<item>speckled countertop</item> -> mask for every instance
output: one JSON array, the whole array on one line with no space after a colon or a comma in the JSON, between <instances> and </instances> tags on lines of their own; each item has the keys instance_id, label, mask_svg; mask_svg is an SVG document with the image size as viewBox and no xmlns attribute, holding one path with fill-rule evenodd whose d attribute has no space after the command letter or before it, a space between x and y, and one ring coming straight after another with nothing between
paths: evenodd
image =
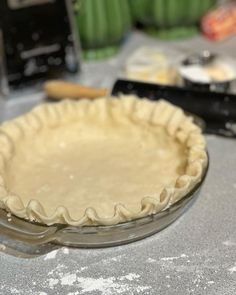
<instances>
[{"instance_id":1,"label":"speckled countertop","mask_svg":"<svg viewBox=\"0 0 236 295\"><path fill-rule=\"evenodd\" d=\"M173 224L161 232L144 240L123 246L104 249L77 249L61 248L54 246L44 246L34 252L39 256L31 258L21 258L9 255L11 243L7 238L0 235L0 294L39 295L65 294L70 295L88 294L97 295L130 294L170 295L174 294L219 295L236 294L236 140L213 136L207 136L208 147L210 156L210 168L206 181L199 197L191 208ZM137 33L130 37L119 56L106 62L99 62L85 65L83 73L79 78L81 82L93 85L111 86L122 63L130 51L144 44L156 44L161 47L166 46L166 42L159 42ZM197 49L212 48L216 51L227 53L235 56L236 39L232 39L224 43L214 45L200 38L200 36L190 40L170 43L178 50L188 52L193 48ZM1 105L1 120L12 117L27 110L41 101L42 95L38 93L33 95L25 93L24 97ZM28 247L28 252L34 251Z\"/></svg>"}]
</instances>

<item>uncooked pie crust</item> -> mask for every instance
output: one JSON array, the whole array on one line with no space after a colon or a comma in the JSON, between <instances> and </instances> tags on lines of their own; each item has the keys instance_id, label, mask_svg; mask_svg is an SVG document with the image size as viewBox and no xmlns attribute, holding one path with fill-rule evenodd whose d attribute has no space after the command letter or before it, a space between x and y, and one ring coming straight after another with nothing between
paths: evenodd
<instances>
[{"instance_id":1,"label":"uncooked pie crust","mask_svg":"<svg viewBox=\"0 0 236 295\"><path fill-rule=\"evenodd\" d=\"M45 104L37 107L27 114L11 121L4 123L0 128L0 207L22 218L43 223L48 225L59 223L74 225L110 225L135 219L159 212L182 198L200 181L207 163L205 141L200 129L193 123L191 118L185 115L182 110L162 100L155 102L130 96L123 96L118 99L102 98L92 101L84 99L78 102L68 101L55 104Z\"/></svg>"}]
</instances>

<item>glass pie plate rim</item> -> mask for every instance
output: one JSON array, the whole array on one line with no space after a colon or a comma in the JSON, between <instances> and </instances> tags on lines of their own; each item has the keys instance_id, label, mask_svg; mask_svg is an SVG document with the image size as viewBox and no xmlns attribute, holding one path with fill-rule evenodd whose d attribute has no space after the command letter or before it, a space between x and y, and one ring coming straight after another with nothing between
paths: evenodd
<instances>
[{"instance_id":1,"label":"glass pie plate rim","mask_svg":"<svg viewBox=\"0 0 236 295\"><path fill-rule=\"evenodd\" d=\"M72 226L65 224L54 224L49 226L36 222L32 222L18 217L12 214L9 218L9 212L0 208L0 233L9 237L14 240L34 245L40 245L50 243L54 243L60 245L85 248L97 248L113 246L125 244L145 238L154 234L160 231L172 223L186 211L192 204L198 196L207 174L209 167L209 154L207 154L207 164L204 169L201 181L196 184L185 196L162 211L140 218L114 225L100 225Z\"/></svg>"}]
</instances>

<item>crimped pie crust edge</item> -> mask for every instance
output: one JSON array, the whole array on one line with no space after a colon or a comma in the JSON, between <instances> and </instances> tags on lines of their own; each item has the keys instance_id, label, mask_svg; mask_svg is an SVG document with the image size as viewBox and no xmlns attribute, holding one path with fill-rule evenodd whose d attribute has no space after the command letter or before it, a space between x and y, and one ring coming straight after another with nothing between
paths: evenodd
<instances>
[{"instance_id":1,"label":"crimped pie crust edge","mask_svg":"<svg viewBox=\"0 0 236 295\"><path fill-rule=\"evenodd\" d=\"M199 127L194 124L191 117L186 116L181 109L163 100L153 102L147 99L139 99L134 96L120 96L119 99L100 98L93 101L84 99L77 102L69 100L54 104L43 104L35 108L27 114L10 121L3 123L0 127L0 207L21 218L49 225L58 223L76 226L89 225L111 225L131 220L160 212L186 195L196 184L200 182L208 161L205 140ZM83 217L77 220L71 218L69 210L66 207L58 205L53 214L49 216L45 213L44 206L37 200L31 199L25 207L20 196L9 191L6 186L4 178L5 169L8 162L14 153L17 141L25 137L37 132L42 128L53 128L61 124L71 122L77 120L79 112L89 112L91 107L96 107L96 103L105 115L116 108L123 111L131 118L137 120L143 120L152 124L160 126L166 129L167 133L175 138L181 143L185 145L187 150L187 159L186 174L179 176L174 186L164 188L157 198L148 197L144 197L141 202L141 210L138 212L132 212L125 207L125 204L116 204L114 208L114 215L110 218L103 218L98 215L95 208L87 208L84 213Z\"/></svg>"}]
</instances>

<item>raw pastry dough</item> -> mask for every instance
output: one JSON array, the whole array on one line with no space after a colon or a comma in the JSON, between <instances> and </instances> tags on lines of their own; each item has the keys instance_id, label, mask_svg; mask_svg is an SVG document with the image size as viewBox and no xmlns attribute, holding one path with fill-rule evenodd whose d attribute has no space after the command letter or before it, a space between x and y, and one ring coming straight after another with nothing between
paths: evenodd
<instances>
[{"instance_id":1,"label":"raw pastry dough","mask_svg":"<svg viewBox=\"0 0 236 295\"><path fill-rule=\"evenodd\" d=\"M20 217L41 222L46 224L65 223L73 225L114 224L155 213L166 208L184 196L201 178L207 159L205 148L205 142L200 130L180 109L162 100L155 102L130 96L117 99L101 98L94 101L84 100L78 102L68 101L62 103L41 105L26 115L5 123L1 126L0 139L0 172L1 176L0 203L1 207Z\"/></svg>"}]
</instances>

